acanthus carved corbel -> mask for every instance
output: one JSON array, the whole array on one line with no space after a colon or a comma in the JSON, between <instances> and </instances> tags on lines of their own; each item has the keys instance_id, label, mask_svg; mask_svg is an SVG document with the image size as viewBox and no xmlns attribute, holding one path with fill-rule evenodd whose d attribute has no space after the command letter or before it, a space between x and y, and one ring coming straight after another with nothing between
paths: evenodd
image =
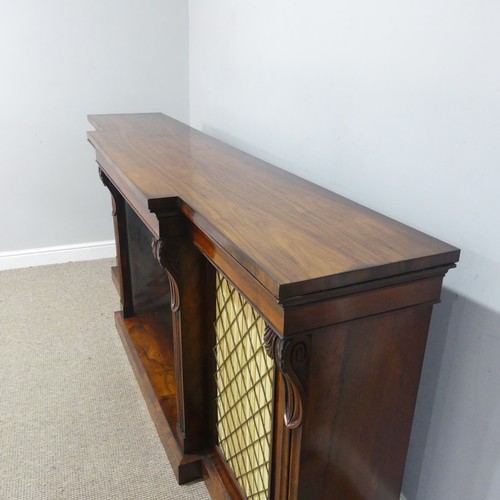
<instances>
[{"instance_id":1,"label":"acanthus carved corbel","mask_svg":"<svg viewBox=\"0 0 500 500\"><path fill-rule=\"evenodd\" d=\"M267 354L274 360L276 365L282 374L285 388L285 413L284 418L287 428L294 429L301 426L303 419L306 394L305 382L308 367L310 344L310 338L306 335L287 338L282 338L267 324L264 336L264 342Z\"/></svg>"},{"instance_id":2,"label":"acanthus carved corbel","mask_svg":"<svg viewBox=\"0 0 500 500\"><path fill-rule=\"evenodd\" d=\"M112 215L114 218L117 214L117 205L115 197L116 195L116 189L105 174L101 167L99 165L98 171L101 182L103 183L105 187L107 187L111 194L112 208Z\"/></svg>"},{"instance_id":3,"label":"acanthus carved corbel","mask_svg":"<svg viewBox=\"0 0 500 500\"><path fill-rule=\"evenodd\" d=\"M109 187L109 181L107 177L104 173L101 167L99 165L98 170L99 177L102 183L107 187Z\"/></svg>"},{"instance_id":4,"label":"acanthus carved corbel","mask_svg":"<svg viewBox=\"0 0 500 500\"><path fill-rule=\"evenodd\" d=\"M168 241L162 238L158 239L153 238L152 243L152 250L155 257L163 268L165 269L169 281L171 297L171 308L174 313L180 309L180 294L178 282L180 259L180 243L174 239Z\"/></svg>"}]
</instances>

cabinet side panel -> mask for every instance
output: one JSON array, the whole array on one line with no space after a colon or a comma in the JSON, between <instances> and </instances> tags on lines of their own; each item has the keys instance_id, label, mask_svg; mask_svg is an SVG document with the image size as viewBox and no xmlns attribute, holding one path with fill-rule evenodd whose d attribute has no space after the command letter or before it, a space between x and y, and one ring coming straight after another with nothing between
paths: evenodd
<instances>
[{"instance_id":1,"label":"cabinet side panel","mask_svg":"<svg viewBox=\"0 0 500 500\"><path fill-rule=\"evenodd\" d=\"M398 500L401 486L432 306L423 305L335 326L325 333L312 335L312 345L308 405L303 432L299 486L299 498L358 500Z\"/></svg>"}]
</instances>

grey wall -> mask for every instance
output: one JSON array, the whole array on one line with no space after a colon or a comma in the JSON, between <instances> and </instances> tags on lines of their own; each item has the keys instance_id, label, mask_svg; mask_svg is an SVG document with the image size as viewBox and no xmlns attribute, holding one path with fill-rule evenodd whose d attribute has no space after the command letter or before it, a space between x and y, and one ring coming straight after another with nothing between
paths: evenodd
<instances>
[{"instance_id":1,"label":"grey wall","mask_svg":"<svg viewBox=\"0 0 500 500\"><path fill-rule=\"evenodd\" d=\"M185 121L188 117L187 7L185 0L90 0L75 2L64 0L20 0L2 3L0 20L0 252L113 239L109 195L99 181L92 149L86 141L86 131L92 129L85 119L88 113L163 111Z\"/></svg>"},{"instance_id":2,"label":"grey wall","mask_svg":"<svg viewBox=\"0 0 500 500\"><path fill-rule=\"evenodd\" d=\"M269 0L253 2L235 2L231 0L190 0L190 115L192 125L306 178L464 249L460 265L446 277L442 304L435 308L403 488L409 500L495 500L500 498L500 295L500 64L500 3L483 1L422 0L418 2L352 0L328 1Z\"/></svg>"}]
</instances>

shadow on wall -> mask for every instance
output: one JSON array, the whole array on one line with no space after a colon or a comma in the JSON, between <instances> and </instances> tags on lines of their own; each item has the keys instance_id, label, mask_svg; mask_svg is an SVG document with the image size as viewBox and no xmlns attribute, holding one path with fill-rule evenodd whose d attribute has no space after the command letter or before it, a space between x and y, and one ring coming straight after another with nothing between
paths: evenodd
<instances>
[{"instance_id":1,"label":"shadow on wall","mask_svg":"<svg viewBox=\"0 0 500 500\"><path fill-rule=\"evenodd\" d=\"M403 486L403 492L408 500L495 500L500 487L500 314L446 289L443 289L441 304L435 307L432 320L424 363Z\"/></svg>"}]
</instances>

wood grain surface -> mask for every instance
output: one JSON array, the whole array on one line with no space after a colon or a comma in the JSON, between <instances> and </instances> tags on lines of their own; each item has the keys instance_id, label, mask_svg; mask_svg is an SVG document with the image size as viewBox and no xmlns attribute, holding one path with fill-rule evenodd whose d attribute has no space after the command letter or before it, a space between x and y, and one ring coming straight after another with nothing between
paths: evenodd
<instances>
[{"instance_id":1,"label":"wood grain surface","mask_svg":"<svg viewBox=\"0 0 500 500\"><path fill-rule=\"evenodd\" d=\"M282 299L369 281L456 262L459 256L458 249L238 150L164 115L155 113L132 115L94 115L88 118L97 130L87 135L102 159L101 167L127 197L137 201L135 208L145 221L150 215L147 210L160 214L176 203L190 220L237 261L277 298Z\"/></svg>"}]
</instances>

